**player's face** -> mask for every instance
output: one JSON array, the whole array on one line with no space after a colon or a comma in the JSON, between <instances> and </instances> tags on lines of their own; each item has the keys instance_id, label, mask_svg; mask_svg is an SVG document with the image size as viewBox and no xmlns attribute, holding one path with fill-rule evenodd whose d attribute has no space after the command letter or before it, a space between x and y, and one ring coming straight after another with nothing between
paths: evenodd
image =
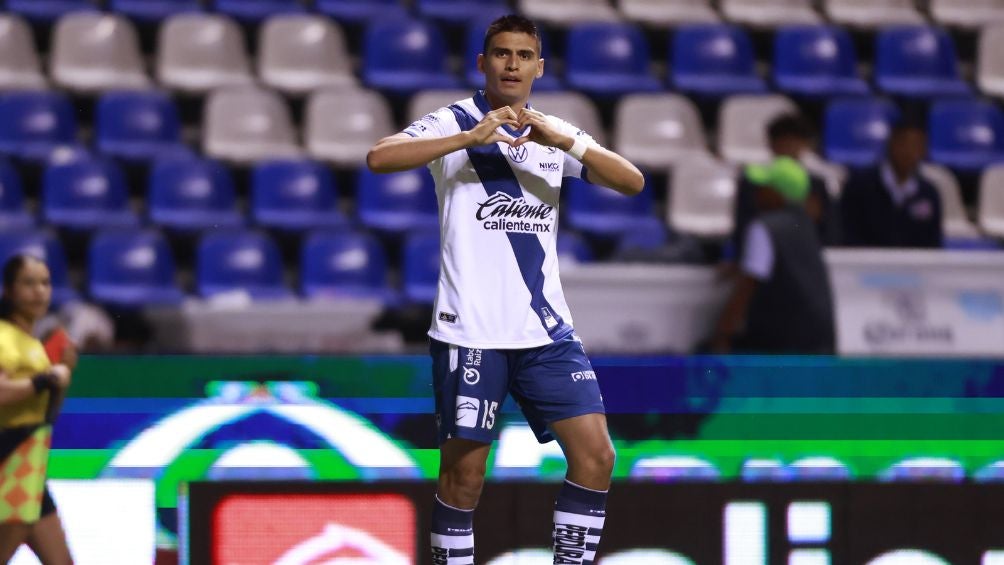
<instances>
[{"instance_id":1,"label":"player's face","mask_svg":"<svg viewBox=\"0 0 1004 565\"><path fill-rule=\"evenodd\" d=\"M44 317L48 310L51 298L51 287L50 274L46 265L40 261L34 260L28 260L23 266L15 279L13 287L9 290L15 316L34 322Z\"/></svg>"},{"instance_id":2,"label":"player's face","mask_svg":"<svg viewBox=\"0 0 1004 565\"><path fill-rule=\"evenodd\" d=\"M544 61L539 56L537 39L525 33L517 32L501 32L491 38L486 53L478 55L478 69L485 74L486 84L486 91L490 99L507 105L520 104L528 98L533 81L542 75Z\"/></svg>"}]
</instances>

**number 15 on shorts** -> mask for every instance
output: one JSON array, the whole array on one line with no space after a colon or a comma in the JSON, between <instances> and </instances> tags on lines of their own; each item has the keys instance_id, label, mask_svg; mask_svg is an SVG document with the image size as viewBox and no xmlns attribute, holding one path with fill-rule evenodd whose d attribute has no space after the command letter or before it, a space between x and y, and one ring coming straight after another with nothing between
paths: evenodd
<instances>
[{"instance_id":1,"label":"number 15 on shorts","mask_svg":"<svg viewBox=\"0 0 1004 565\"><path fill-rule=\"evenodd\" d=\"M456 423L457 427L475 428L480 426L483 429L491 430L494 426L495 422L495 414L498 407L498 401L481 400L476 398L459 395L456 398Z\"/></svg>"}]
</instances>

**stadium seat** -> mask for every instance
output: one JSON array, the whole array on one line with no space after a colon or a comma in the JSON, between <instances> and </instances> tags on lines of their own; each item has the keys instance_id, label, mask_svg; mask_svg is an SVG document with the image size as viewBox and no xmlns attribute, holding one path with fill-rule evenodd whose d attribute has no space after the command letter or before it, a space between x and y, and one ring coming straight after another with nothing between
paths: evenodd
<instances>
[{"instance_id":1,"label":"stadium seat","mask_svg":"<svg viewBox=\"0 0 1004 565\"><path fill-rule=\"evenodd\" d=\"M596 22L573 25L567 32L565 48L565 80L571 88L598 97L610 97L636 92L653 92L661 90L660 82L649 73L650 49L641 29L633 24Z\"/></svg>"},{"instance_id":2,"label":"stadium seat","mask_svg":"<svg viewBox=\"0 0 1004 565\"><path fill-rule=\"evenodd\" d=\"M1004 239L1004 165L995 165L984 170L980 183L978 207L978 223L983 232L992 237Z\"/></svg>"},{"instance_id":3,"label":"stadium seat","mask_svg":"<svg viewBox=\"0 0 1004 565\"><path fill-rule=\"evenodd\" d=\"M563 228L559 230L556 245L556 249L559 261L563 265L568 262L575 263L588 263L593 261L594 255L587 240L581 235L576 232Z\"/></svg>"},{"instance_id":4,"label":"stadium seat","mask_svg":"<svg viewBox=\"0 0 1004 565\"><path fill-rule=\"evenodd\" d=\"M467 25L464 56L464 78L468 87L480 89L484 87L484 75L477 67L477 57L483 50L485 33L489 24L498 16L494 13L479 16ZM548 34L542 28L538 30L541 40L541 57L545 59L544 74L533 82L533 92L558 91L564 88L555 71L556 66L551 62L550 57L552 51Z\"/></svg>"},{"instance_id":5,"label":"stadium seat","mask_svg":"<svg viewBox=\"0 0 1004 565\"><path fill-rule=\"evenodd\" d=\"M697 108L688 98L674 94L636 94L623 97L616 109L614 136L614 146L619 153L637 166L653 170L669 168L675 164L708 152L705 133Z\"/></svg>"},{"instance_id":6,"label":"stadium seat","mask_svg":"<svg viewBox=\"0 0 1004 565\"><path fill-rule=\"evenodd\" d=\"M584 22L617 21L620 16L608 0L551 0L544 2L537 0L518 0L516 4L517 12L537 22L553 26L566 26Z\"/></svg>"},{"instance_id":7,"label":"stadium seat","mask_svg":"<svg viewBox=\"0 0 1004 565\"><path fill-rule=\"evenodd\" d=\"M980 33L977 58L976 81L982 91L986 94L1000 98L1004 98L1004 23L985 27Z\"/></svg>"},{"instance_id":8,"label":"stadium seat","mask_svg":"<svg viewBox=\"0 0 1004 565\"><path fill-rule=\"evenodd\" d=\"M0 152L35 161L44 161L54 148L75 143L77 126L74 109L68 97L63 93L52 91L24 91L0 94Z\"/></svg>"},{"instance_id":9,"label":"stadium seat","mask_svg":"<svg viewBox=\"0 0 1004 565\"><path fill-rule=\"evenodd\" d=\"M556 116L578 127L590 135L600 144L605 144L606 136L598 109L591 99L581 93L572 91L563 92L545 92L533 94L529 102L531 107L546 114Z\"/></svg>"},{"instance_id":10,"label":"stadium seat","mask_svg":"<svg viewBox=\"0 0 1004 565\"><path fill-rule=\"evenodd\" d=\"M305 240L301 248L300 267L301 294L309 299L346 297L351 298L373 298L385 303L393 302L395 294L388 285L386 256L380 242L368 233L344 230L323 230L311 233Z\"/></svg>"},{"instance_id":11,"label":"stadium seat","mask_svg":"<svg viewBox=\"0 0 1004 565\"><path fill-rule=\"evenodd\" d=\"M41 70L40 58L36 50L32 30L25 20L13 14L0 14L0 90L4 91L11 90L40 89L46 87L46 80Z\"/></svg>"},{"instance_id":12,"label":"stadium seat","mask_svg":"<svg viewBox=\"0 0 1004 565\"><path fill-rule=\"evenodd\" d=\"M666 244L669 239L669 233L663 221L657 219L653 221L645 221L626 231L621 235L617 244L617 253L621 254L639 251L648 251L655 250Z\"/></svg>"},{"instance_id":13,"label":"stadium seat","mask_svg":"<svg viewBox=\"0 0 1004 565\"><path fill-rule=\"evenodd\" d=\"M389 232L399 232L432 228L438 225L438 207L433 180L427 169L418 169L388 174L376 174L363 167L358 170L356 194L357 211L360 222L366 227Z\"/></svg>"},{"instance_id":14,"label":"stadium seat","mask_svg":"<svg viewBox=\"0 0 1004 565\"><path fill-rule=\"evenodd\" d=\"M709 158L700 160L696 159L682 163L673 169L668 186L667 222L674 232L705 238L725 238L732 232L734 223L733 210L736 191L736 170L731 166Z\"/></svg>"},{"instance_id":15,"label":"stadium seat","mask_svg":"<svg viewBox=\"0 0 1004 565\"><path fill-rule=\"evenodd\" d=\"M877 162L883 156L892 124L897 119L899 112L895 104L885 99L860 97L832 100L825 109L823 150L826 157L829 161L855 167L868 166Z\"/></svg>"},{"instance_id":16,"label":"stadium seat","mask_svg":"<svg viewBox=\"0 0 1004 565\"><path fill-rule=\"evenodd\" d=\"M728 98L723 103L719 111L718 153L728 161L737 163L766 162L771 156L766 133L767 125L775 118L783 114L796 112L797 108L791 100L781 95L740 95Z\"/></svg>"},{"instance_id":17,"label":"stadium seat","mask_svg":"<svg viewBox=\"0 0 1004 565\"><path fill-rule=\"evenodd\" d=\"M457 88L461 82L449 72L445 40L439 29L432 24L421 20L405 18L375 20L366 28L362 69L362 76L366 86L401 94L406 94L425 89Z\"/></svg>"},{"instance_id":18,"label":"stadium seat","mask_svg":"<svg viewBox=\"0 0 1004 565\"><path fill-rule=\"evenodd\" d=\"M233 181L228 170L218 162L195 157L167 157L156 160L150 172L147 204L151 221L165 228L181 231L193 231L215 228L232 228L242 226L244 222L237 206L236 193Z\"/></svg>"},{"instance_id":19,"label":"stadium seat","mask_svg":"<svg viewBox=\"0 0 1004 565\"><path fill-rule=\"evenodd\" d=\"M933 18L938 24L975 31L990 24L999 24L1004 23L1004 0L930 0L930 11Z\"/></svg>"},{"instance_id":20,"label":"stadium seat","mask_svg":"<svg viewBox=\"0 0 1004 565\"><path fill-rule=\"evenodd\" d=\"M17 170L9 161L0 159L0 232L6 232L12 230L21 230L33 227L35 223L34 218L25 207L24 190L22 180Z\"/></svg>"},{"instance_id":21,"label":"stadium seat","mask_svg":"<svg viewBox=\"0 0 1004 565\"><path fill-rule=\"evenodd\" d=\"M197 294L203 298L212 298L235 293L244 294L257 301L267 301L293 298L293 293L284 283L283 265L278 247L270 237L257 231L240 230L230 231L210 232L202 236L197 248Z\"/></svg>"},{"instance_id":22,"label":"stadium seat","mask_svg":"<svg viewBox=\"0 0 1004 565\"><path fill-rule=\"evenodd\" d=\"M263 227L297 231L321 228L336 228L345 225L346 220L338 208L337 190L334 179L329 170L313 161L298 159L262 161L252 170L252 199L251 210L254 221Z\"/></svg>"},{"instance_id":23,"label":"stadium seat","mask_svg":"<svg viewBox=\"0 0 1004 565\"><path fill-rule=\"evenodd\" d=\"M377 92L363 89L347 88L317 90L308 99L305 112L304 143L306 151L312 158L331 163L337 167L353 168L364 164L369 149L380 139L397 132L390 107L385 99ZM342 119L331 119L338 115Z\"/></svg>"},{"instance_id":24,"label":"stadium seat","mask_svg":"<svg viewBox=\"0 0 1004 565\"><path fill-rule=\"evenodd\" d=\"M946 239L955 241L979 239L980 235L978 228L969 219L963 202L959 183L950 170L942 166L930 163L921 164L920 174L937 189L941 199L943 232Z\"/></svg>"},{"instance_id":25,"label":"stadium seat","mask_svg":"<svg viewBox=\"0 0 1004 565\"><path fill-rule=\"evenodd\" d=\"M564 180L562 192L564 199L562 216L567 225L582 233L600 237L619 238L623 233L649 222L660 222L655 215L651 190L643 191L638 195L629 197L618 193L612 189L595 185L578 178L571 177Z\"/></svg>"},{"instance_id":26,"label":"stadium seat","mask_svg":"<svg viewBox=\"0 0 1004 565\"><path fill-rule=\"evenodd\" d=\"M744 30L735 26L712 24L700 24L679 27L673 35L669 58L671 62L670 82L676 89L704 96L724 96L737 93L758 93L766 90L766 82L756 73L753 49L750 38Z\"/></svg>"},{"instance_id":27,"label":"stadium seat","mask_svg":"<svg viewBox=\"0 0 1004 565\"><path fill-rule=\"evenodd\" d=\"M61 240L47 231L31 230L17 231L5 232L0 239L0 264L4 263L12 256L16 254L26 254L40 259L47 264L50 273L53 306L58 306L78 299L79 295L70 282L66 256Z\"/></svg>"},{"instance_id":28,"label":"stadium seat","mask_svg":"<svg viewBox=\"0 0 1004 565\"><path fill-rule=\"evenodd\" d=\"M924 23L924 17L917 9L914 0L826 0L824 4L824 10L830 20L836 24L863 29L873 29L895 25L918 25Z\"/></svg>"},{"instance_id":29,"label":"stadium seat","mask_svg":"<svg viewBox=\"0 0 1004 565\"><path fill-rule=\"evenodd\" d=\"M720 19L708 0L620 0L619 8L626 18L651 27L660 28L687 24L706 23L718 23Z\"/></svg>"},{"instance_id":30,"label":"stadium seat","mask_svg":"<svg viewBox=\"0 0 1004 565\"><path fill-rule=\"evenodd\" d=\"M1004 162L1004 112L989 102L978 100L958 99L936 101L931 107L929 129L929 154L932 161L957 169L968 170L977 170L989 165Z\"/></svg>"},{"instance_id":31,"label":"stadium seat","mask_svg":"<svg viewBox=\"0 0 1004 565\"><path fill-rule=\"evenodd\" d=\"M811 0L721 0L720 8L725 19L741 25L761 28L797 24L815 24L820 22L820 16L813 8Z\"/></svg>"},{"instance_id":32,"label":"stadium seat","mask_svg":"<svg viewBox=\"0 0 1004 565\"><path fill-rule=\"evenodd\" d=\"M511 12L507 0L416 0L415 5L418 14L423 17L454 24L468 24L473 20L480 18L487 13L495 14L501 16Z\"/></svg>"},{"instance_id":33,"label":"stadium seat","mask_svg":"<svg viewBox=\"0 0 1004 565\"><path fill-rule=\"evenodd\" d=\"M6 0L6 11L19 14L34 22L52 22L69 13L80 11L93 11L97 8L95 0Z\"/></svg>"},{"instance_id":34,"label":"stadium seat","mask_svg":"<svg viewBox=\"0 0 1004 565\"><path fill-rule=\"evenodd\" d=\"M366 23L370 20L403 17L406 12L401 0L315 0L315 6L318 12L327 15L345 23L352 24Z\"/></svg>"},{"instance_id":35,"label":"stadium seat","mask_svg":"<svg viewBox=\"0 0 1004 565\"><path fill-rule=\"evenodd\" d=\"M230 18L217 14L184 13L172 16L161 25L158 36L156 71L158 81L168 88L194 94L201 94L220 87L248 84L252 82L250 61L240 27Z\"/></svg>"},{"instance_id":36,"label":"stadium seat","mask_svg":"<svg viewBox=\"0 0 1004 565\"><path fill-rule=\"evenodd\" d=\"M780 28L774 36L774 63L772 68L774 81L779 89L793 95L824 97L866 94L869 89L867 83L857 75L857 58L850 35L842 28L830 26L794 26Z\"/></svg>"},{"instance_id":37,"label":"stadium seat","mask_svg":"<svg viewBox=\"0 0 1004 565\"><path fill-rule=\"evenodd\" d=\"M43 179L42 213L45 221L52 225L77 230L92 230L110 227L132 227L138 225L139 218L129 205L128 192L122 172L115 163L105 158L92 156L82 150L63 159L53 159L46 167Z\"/></svg>"},{"instance_id":38,"label":"stadium seat","mask_svg":"<svg viewBox=\"0 0 1004 565\"><path fill-rule=\"evenodd\" d=\"M354 85L358 82L352 73L350 57L341 28L328 19L320 16L304 15L283 15L272 17L265 22L260 30L257 63L259 76L265 85L291 95L304 95L323 87Z\"/></svg>"},{"instance_id":39,"label":"stadium seat","mask_svg":"<svg viewBox=\"0 0 1004 565\"><path fill-rule=\"evenodd\" d=\"M147 91L123 91L107 92L100 97L97 103L97 146L103 154L130 160L150 160L163 153L175 151L181 146L180 123L177 109L169 97L161 92L151 90Z\"/></svg>"},{"instance_id":40,"label":"stadium seat","mask_svg":"<svg viewBox=\"0 0 1004 565\"><path fill-rule=\"evenodd\" d=\"M414 303L431 305L435 300L438 282L440 263L440 243L438 230L419 230L407 234L404 242L402 263L403 295L406 300Z\"/></svg>"},{"instance_id":41,"label":"stadium seat","mask_svg":"<svg viewBox=\"0 0 1004 565\"><path fill-rule=\"evenodd\" d=\"M446 107L458 101L471 97L471 91L467 89L452 89L450 90L427 90L419 92L412 96L408 104L408 108L405 119L410 124L418 120L442 107Z\"/></svg>"},{"instance_id":42,"label":"stadium seat","mask_svg":"<svg viewBox=\"0 0 1004 565\"><path fill-rule=\"evenodd\" d=\"M63 88L87 93L113 89L130 89L147 87L151 82L145 71L137 33L130 20L121 16L110 14L83 12L65 15L58 21L54 33L49 63L50 73L54 83Z\"/></svg>"},{"instance_id":43,"label":"stadium seat","mask_svg":"<svg viewBox=\"0 0 1004 565\"><path fill-rule=\"evenodd\" d=\"M105 230L96 234L90 244L88 264L87 268L89 293L92 299L101 303L124 307L139 307L153 305L173 305L179 303L183 296L175 281L175 264L173 255L165 237L153 230Z\"/></svg>"},{"instance_id":44,"label":"stadium seat","mask_svg":"<svg viewBox=\"0 0 1004 565\"><path fill-rule=\"evenodd\" d=\"M297 156L300 152L296 139L296 131L289 110L284 99L274 92L253 86L224 88L213 92L208 98L204 117L202 145L207 156L233 162L246 164L261 160Z\"/></svg>"},{"instance_id":45,"label":"stadium seat","mask_svg":"<svg viewBox=\"0 0 1004 565\"><path fill-rule=\"evenodd\" d=\"M158 23L167 18L176 14L202 11L202 5L201 0L110 0L109 5L110 10L128 17L138 22L147 23Z\"/></svg>"},{"instance_id":46,"label":"stadium seat","mask_svg":"<svg viewBox=\"0 0 1004 565\"><path fill-rule=\"evenodd\" d=\"M233 17L239 21L251 24L256 24L273 16L285 14L305 12L305 7L297 0L214 0L212 4L215 11Z\"/></svg>"},{"instance_id":47,"label":"stadium seat","mask_svg":"<svg viewBox=\"0 0 1004 565\"><path fill-rule=\"evenodd\" d=\"M950 36L943 29L921 26L901 26L884 29L878 33L876 44L875 82L882 91L895 95L919 98L966 94L971 89L959 74L954 45Z\"/></svg>"}]
</instances>

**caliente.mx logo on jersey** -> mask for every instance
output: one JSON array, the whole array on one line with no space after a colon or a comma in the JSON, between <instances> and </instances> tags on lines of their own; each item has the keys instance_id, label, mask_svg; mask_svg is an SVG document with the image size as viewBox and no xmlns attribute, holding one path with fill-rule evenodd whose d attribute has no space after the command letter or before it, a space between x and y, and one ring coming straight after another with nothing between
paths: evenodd
<instances>
[{"instance_id":1,"label":"caliente.mx logo on jersey","mask_svg":"<svg viewBox=\"0 0 1004 565\"><path fill-rule=\"evenodd\" d=\"M551 232L554 224L554 207L543 203L533 204L526 202L525 198L521 196L517 198L500 191L492 195L485 201L480 203L475 215L477 220L482 222L484 230L529 233L540 233Z\"/></svg>"}]
</instances>

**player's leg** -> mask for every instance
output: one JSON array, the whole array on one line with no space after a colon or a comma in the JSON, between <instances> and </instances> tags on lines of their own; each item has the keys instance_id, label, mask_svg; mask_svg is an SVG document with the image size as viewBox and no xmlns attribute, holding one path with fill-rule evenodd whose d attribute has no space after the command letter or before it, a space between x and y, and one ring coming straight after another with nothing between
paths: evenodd
<instances>
[{"instance_id":1,"label":"player's leg","mask_svg":"<svg viewBox=\"0 0 1004 565\"><path fill-rule=\"evenodd\" d=\"M30 525L17 523L0 525L0 563L8 563L21 544L25 542L29 533Z\"/></svg>"},{"instance_id":2,"label":"player's leg","mask_svg":"<svg viewBox=\"0 0 1004 565\"><path fill-rule=\"evenodd\" d=\"M27 538L27 543L43 565L71 565L73 561L68 546L65 533L53 501L47 487L43 495L42 511L40 520L33 524Z\"/></svg>"},{"instance_id":3,"label":"player's leg","mask_svg":"<svg viewBox=\"0 0 1004 565\"><path fill-rule=\"evenodd\" d=\"M432 519L431 543L434 563L446 565L470 564L474 562L473 514L482 490L490 444L453 437L440 446L440 469Z\"/></svg>"}]
</instances>

